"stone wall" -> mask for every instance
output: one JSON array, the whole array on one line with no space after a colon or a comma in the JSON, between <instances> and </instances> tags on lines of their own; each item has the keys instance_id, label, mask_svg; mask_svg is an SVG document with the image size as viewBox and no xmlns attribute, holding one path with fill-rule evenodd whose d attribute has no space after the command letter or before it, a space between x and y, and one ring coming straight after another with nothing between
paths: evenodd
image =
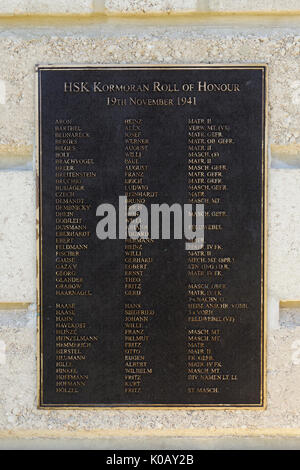
<instances>
[{"instance_id":1,"label":"stone wall","mask_svg":"<svg viewBox=\"0 0 300 470\"><path fill-rule=\"evenodd\" d=\"M280 14L288 12L300 12L300 4L299 0L254 0L74 0L70 1L58 0L11 0L8 2L5 0L1 0L0 5L0 14L9 16L22 15L90 15L97 13L101 13L109 15L114 14L137 14L141 15L149 13L168 14L173 13L178 14L194 12L219 13L251 13L263 12L267 14L277 12Z\"/></svg>"},{"instance_id":2,"label":"stone wall","mask_svg":"<svg viewBox=\"0 0 300 470\"><path fill-rule=\"evenodd\" d=\"M0 438L79 438L172 437L262 436L300 436L300 242L300 77L300 0L197 0L94 0L10 0L0 0L0 309ZM35 172L34 163L35 113L35 64L100 63L231 63L269 63L269 182L268 241L268 358L267 371L268 401L266 411L166 411L152 410L52 411L38 410L36 402L36 378L35 213Z\"/></svg>"}]
</instances>

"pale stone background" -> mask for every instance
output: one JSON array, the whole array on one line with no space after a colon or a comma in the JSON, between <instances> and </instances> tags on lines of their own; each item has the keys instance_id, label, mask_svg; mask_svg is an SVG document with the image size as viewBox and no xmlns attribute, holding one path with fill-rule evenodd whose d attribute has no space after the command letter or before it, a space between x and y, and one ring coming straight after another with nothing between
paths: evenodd
<instances>
[{"instance_id":1,"label":"pale stone background","mask_svg":"<svg viewBox=\"0 0 300 470\"><path fill-rule=\"evenodd\" d=\"M300 429L299 415L300 407L300 189L300 0L139 0L0 0L0 329L0 447L63 446L118 448L158 448L299 447ZM261 62L269 64L269 123L268 302L268 406L266 411L110 411L44 411L36 409L36 345L35 238L34 103L35 98L34 77L35 65L39 63L210 63L242 63Z\"/></svg>"}]
</instances>

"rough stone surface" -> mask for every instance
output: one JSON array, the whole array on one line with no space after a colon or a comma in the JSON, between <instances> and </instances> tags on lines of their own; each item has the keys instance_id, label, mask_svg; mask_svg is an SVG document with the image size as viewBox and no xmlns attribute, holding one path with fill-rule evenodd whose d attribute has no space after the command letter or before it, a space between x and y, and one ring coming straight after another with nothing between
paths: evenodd
<instances>
[{"instance_id":1,"label":"rough stone surface","mask_svg":"<svg viewBox=\"0 0 300 470\"><path fill-rule=\"evenodd\" d=\"M193 12L231 13L260 12L268 13L281 12L300 12L300 0L193 0L85 0L9 0L0 0L0 15L34 15L38 14L47 15L90 14L94 12L126 14L145 14L158 13L163 14Z\"/></svg>"},{"instance_id":2,"label":"rough stone surface","mask_svg":"<svg viewBox=\"0 0 300 470\"><path fill-rule=\"evenodd\" d=\"M269 329L280 329L280 312L279 308L280 300L300 300L300 291L299 287L300 275L299 269L300 255L299 239L300 219L299 212L297 207L300 202L299 184L300 180L300 169L272 169L269 171L268 194L269 203L268 212L268 323Z\"/></svg>"},{"instance_id":3,"label":"rough stone surface","mask_svg":"<svg viewBox=\"0 0 300 470\"><path fill-rule=\"evenodd\" d=\"M190 11L227 13L225 12L269 12L267 13L294 11L300 11L300 0L235 0L105 0L105 6L108 12L131 13L155 13L159 12L163 13L186 12Z\"/></svg>"},{"instance_id":4,"label":"rough stone surface","mask_svg":"<svg viewBox=\"0 0 300 470\"><path fill-rule=\"evenodd\" d=\"M0 302L35 302L35 281L36 277L35 272L35 213L34 180L32 171L0 171L0 261Z\"/></svg>"},{"instance_id":5,"label":"rough stone surface","mask_svg":"<svg viewBox=\"0 0 300 470\"><path fill-rule=\"evenodd\" d=\"M0 27L0 58L1 64L0 79L6 82L6 104L0 104L0 145L32 145L34 138L34 98L35 94L34 69L36 63L55 63L59 64L78 63L233 63L256 63L261 62L269 64L269 125L270 143L281 145L300 143L300 55L300 26L296 25L287 30L285 26L268 29L268 25L261 29L253 26L241 30L237 25L217 27L188 25L170 26L153 26L148 24L133 26L120 24L118 28L110 23L99 25L81 22L81 26L75 24L66 31L63 27L49 28L45 26L29 28L21 27L17 31L12 31L9 25ZM15 118L22 115L22 119Z\"/></svg>"},{"instance_id":6,"label":"rough stone surface","mask_svg":"<svg viewBox=\"0 0 300 470\"><path fill-rule=\"evenodd\" d=\"M0 15L20 15L43 14L53 15L62 14L85 14L93 12L93 0L20 0L0 0Z\"/></svg>"},{"instance_id":7,"label":"rough stone surface","mask_svg":"<svg viewBox=\"0 0 300 470\"><path fill-rule=\"evenodd\" d=\"M297 326L300 326L300 305L296 306L298 307L290 308L281 308L280 311L280 325L284 327L289 328ZM300 357L299 360L300 362Z\"/></svg>"},{"instance_id":8,"label":"rough stone surface","mask_svg":"<svg viewBox=\"0 0 300 470\"><path fill-rule=\"evenodd\" d=\"M209 9L213 11L226 12L269 12L292 11L300 11L300 0L234 0L209 0Z\"/></svg>"},{"instance_id":9,"label":"rough stone surface","mask_svg":"<svg viewBox=\"0 0 300 470\"><path fill-rule=\"evenodd\" d=\"M270 172L271 176L269 179L269 206L268 229L268 249L269 291L271 295L280 300L287 300L300 299L300 274L299 270L300 260L300 246L299 242L300 224L300 214L299 210L300 198L300 169L284 170L277 169Z\"/></svg>"},{"instance_id":10,"label":"rough stone surface","mask_svg":"<svg viewBox=\"0 0 300 470\"><path fill-rule=\"evenodd\" d=\"M169 13L174 12L193 11L197 10L198 0L105 0L105 6L108 12L135 13ZM208 0L204 2L208 7Z\"/></svg>"}]
</instances>

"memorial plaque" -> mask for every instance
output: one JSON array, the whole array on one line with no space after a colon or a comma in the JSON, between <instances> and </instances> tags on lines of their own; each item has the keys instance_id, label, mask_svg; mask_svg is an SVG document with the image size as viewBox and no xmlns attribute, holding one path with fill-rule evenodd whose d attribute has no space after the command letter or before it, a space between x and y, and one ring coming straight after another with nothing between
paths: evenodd
<instances>
[{"instance_id":1,"label":"memorial plaque","mask_svg":"<svg viewBox=\"0 0 300 470\"><path fill-rule=\"evenodd\" d=\"M40 359L39 364L39 404L40 408L125 407L188 408L263 408L265 404L265 251L266 159L265 152L266 112L266 65L241 65L37 66L38 118L38 286Z\"/></svg>"}]
</instances>

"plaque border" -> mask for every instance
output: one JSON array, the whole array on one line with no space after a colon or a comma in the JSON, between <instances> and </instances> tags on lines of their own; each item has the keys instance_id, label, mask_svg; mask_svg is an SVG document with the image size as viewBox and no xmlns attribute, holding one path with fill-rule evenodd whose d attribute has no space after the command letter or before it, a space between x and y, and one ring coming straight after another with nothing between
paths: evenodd
<instances>
[{"instance_id":1,"label":"plaque border","mask_svg":"<svg viewBox=\"0 0 300 470\"><path fill-rule=\"evenodd\" d=\"M224 63L172 64L77 64L36 64L35 69L35 150L36 190L36 286L37 308L37 408L43 410L155 410L241 410L264 411L267 407L267 394L266 390L267 378L267 343L266 339L267 319L267 263L268 259L267 244L268 172L268 63ZM261 378L260 403L251 405L247 404L170 404L115 404L73 404L69 405L43 404L43 340L42 336L43 328L42 301L42 242L43 238L42 229L42 185L41 170L42 166L41 123L41 88L40 83L42 70L71 70L69 69L84 70L102 69L115 70L164 70L168 69L179 70L185 69L198 70L213 70L217 69L224 70L262 70L262 116L263 120L262 135L262 170L261 174L262 186L261 212L262 216L261 225L261 302L262 307L261 314Z\"/></svg>"}]
</instances>

